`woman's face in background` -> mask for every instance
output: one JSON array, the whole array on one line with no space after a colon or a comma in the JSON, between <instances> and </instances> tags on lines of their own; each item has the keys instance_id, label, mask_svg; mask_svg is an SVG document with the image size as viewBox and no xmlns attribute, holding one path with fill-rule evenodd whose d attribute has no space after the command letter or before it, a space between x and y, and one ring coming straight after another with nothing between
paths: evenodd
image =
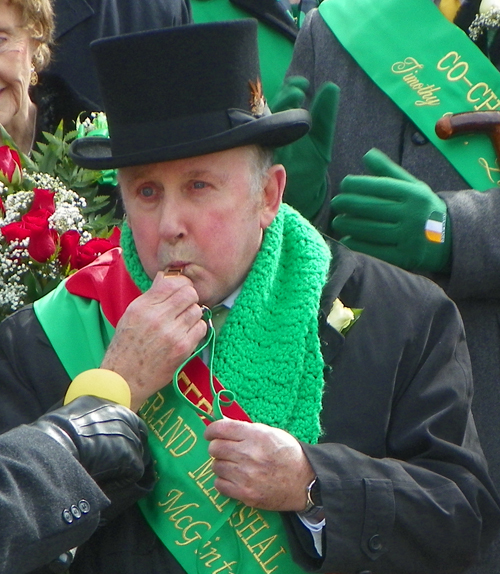
<instances>
[{"instance_id":1,"label":"woman's face in background","mask_svg":"<svg viewBox=\"0 0 500 574\"><path fill-rule=\"evenodd\" d=\"M0 0L0 122L9 132L9 126L18 119L26 120L30 102L28 92L31 73L32 59L36 43L31 37L29 31L21 26L21 17L17 8L11 5L9 0Z\"/></svg>"}]
</instances>

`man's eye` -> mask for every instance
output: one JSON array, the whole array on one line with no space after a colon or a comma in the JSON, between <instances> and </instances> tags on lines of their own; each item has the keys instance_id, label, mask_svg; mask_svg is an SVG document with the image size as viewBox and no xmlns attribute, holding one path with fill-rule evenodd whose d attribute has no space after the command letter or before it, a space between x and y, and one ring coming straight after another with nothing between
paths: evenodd
<instances>
[{"instance_id":1,"label":"man's eye","mask_svg":"<svg viewBox=\"0 0 500 574\"><path fill-rule=\"evenodd\" d=\"M140 195L146 198L149 198L154 196L155 194L155 192L153 188L149 186L145 186L147 187L142 187L140 190Z\"/></svg>"},{"instance_id":2,"label":"man's eye","mask_svg":"<svg viewBox=\"0 0 500 574\"><path fill-rule=\"evenodd\" d=\"M197 190L199 190L203 189L207 187L207 183L201 181L197 181L193 183L193 188Z\"/></svg>"}]
</instances>

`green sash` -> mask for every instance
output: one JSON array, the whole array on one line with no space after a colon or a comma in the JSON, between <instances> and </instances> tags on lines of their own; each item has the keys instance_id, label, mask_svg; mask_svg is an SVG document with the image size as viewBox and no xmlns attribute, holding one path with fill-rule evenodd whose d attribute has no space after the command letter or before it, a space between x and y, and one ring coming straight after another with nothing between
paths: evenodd
<instances>
[{"instance_id":1,"label":"green sash","mask_svg":"<svg viewBox=\"0 0 500 574\"><path fill-rule=\"evenodd\" d=\"M430 0L326 0L319 6L319 11L329 28L361 67L416 125L473 188L481 191L500 185L500 169L491 143L487 135L480 134L454 137L448 140L441 140L435 133L435 123L446 113L500 109L500 75L496 68L461 30L445 18Z\"/></svg>"},{"instance_id":2,"label":"green sash","mask_svg":"<svg viewBox=\"0 0 500 574\"><path fill-rule=\"evenodd\" d=\"M150 429L149 441L159 480L152 494L138 503L151 527L176 559L189 574L205 573L250 574L299 574L305 571L292 561L280 513L254 509L219 494L213 485L216 476L212 473L207 441L203 438L204 422L188 405L177 396L171 384L144 404L140 412ZM114 328L104 314L99 301L74 295L68 292L64 282L48 295L35 303L34 309L40 323L69 376L73 378L85 370L98 367L114 332ZM197 358L186 365L179 378L184 384L183 393L195 404L208 411L213 400L208 391L208 368ZM250 421L240 408L240 413L227 411L228 416Z\"/></svg>"},{"instance_id":3,"label":"green sash","mask_svg":"<svg viewBox=\"0 0 500 574\"><path fill-rule=\"evenodd\" d=\"M187 572L213 574L218 572L230 574L297 574L305 572L292 561L283 525L279 513L250 508L235 500L222 496L214 487L215 476L211 468L211 459L208 453L208 442L203 438L204 422L184 401L179 400L171 384L146 402L141 409L141 415L150 429L149 442L158 478L158 482L152 495L140 501L139 505L150 526ZM198 367L208 370L200 360L194 369L191 362L179 379L181 391L197 404L207 408L210 402L207 392L207 385L197 383L205 378L196 372Z\"/></svg>"},{"instance_id":4,"label":"green sash","mask_svg":"<svg viewBox=\"0 0 500 574\"><path fill-rule=\"evenodd\" d=\"M259 21L258 34L259 60L264 94L268 102L272 101L280 89L287 69L292 57L294 42L267 24ZM217 21L243 19L251 17L247 12L227 0L191 0L191 6L193 21L198 24Z\"/></svg>"}]
</instances>

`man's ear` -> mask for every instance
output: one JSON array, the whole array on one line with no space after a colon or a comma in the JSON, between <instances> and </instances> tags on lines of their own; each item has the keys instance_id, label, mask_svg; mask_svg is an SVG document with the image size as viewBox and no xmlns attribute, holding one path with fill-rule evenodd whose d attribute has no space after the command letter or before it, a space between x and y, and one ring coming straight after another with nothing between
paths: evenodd
<instances>
[{"instance_id":1,"label":"man's ear","mask_svg":"<svg viewBox=\"0 0 500 574\"><path fill-rule=\"evenodd\" d=\"M261 228L265 229L272 223L280 207L286 183L286 172L284 167L280 164L273 165L268 171L266 183L263 192L263 205L261 213Z\"/></svg>"}]
</instances>

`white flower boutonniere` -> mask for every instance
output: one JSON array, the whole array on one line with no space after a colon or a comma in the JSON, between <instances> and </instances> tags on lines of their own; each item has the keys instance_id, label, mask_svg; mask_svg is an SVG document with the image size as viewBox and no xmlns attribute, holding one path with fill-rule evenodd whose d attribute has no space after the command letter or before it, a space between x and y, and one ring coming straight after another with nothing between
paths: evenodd
<instances>
[{"instance_id":1,"label":"white flower boutonniere","mask_svg":"<svg viewBox=\"0 0 500 574\"><path fill-rule=\"evenodd\" d=\"M327 321L332 327L345 336L359 318L363 310L361 309L352 309L344 306L338 297L333 303L332 307L328 316Z\"/></svg>"},{"instance_id":2,"label":"white flower boutonniere","mask_svg":"<svg viewBox=\"0 0 500 574\"><path fill-rule=\"evenodd\" d=\"M475 42L486 30L493 30L500 27L500 0L482 0L480 5L479 12L469 28L469 37Z\"/></svg>"}]
</instances>

